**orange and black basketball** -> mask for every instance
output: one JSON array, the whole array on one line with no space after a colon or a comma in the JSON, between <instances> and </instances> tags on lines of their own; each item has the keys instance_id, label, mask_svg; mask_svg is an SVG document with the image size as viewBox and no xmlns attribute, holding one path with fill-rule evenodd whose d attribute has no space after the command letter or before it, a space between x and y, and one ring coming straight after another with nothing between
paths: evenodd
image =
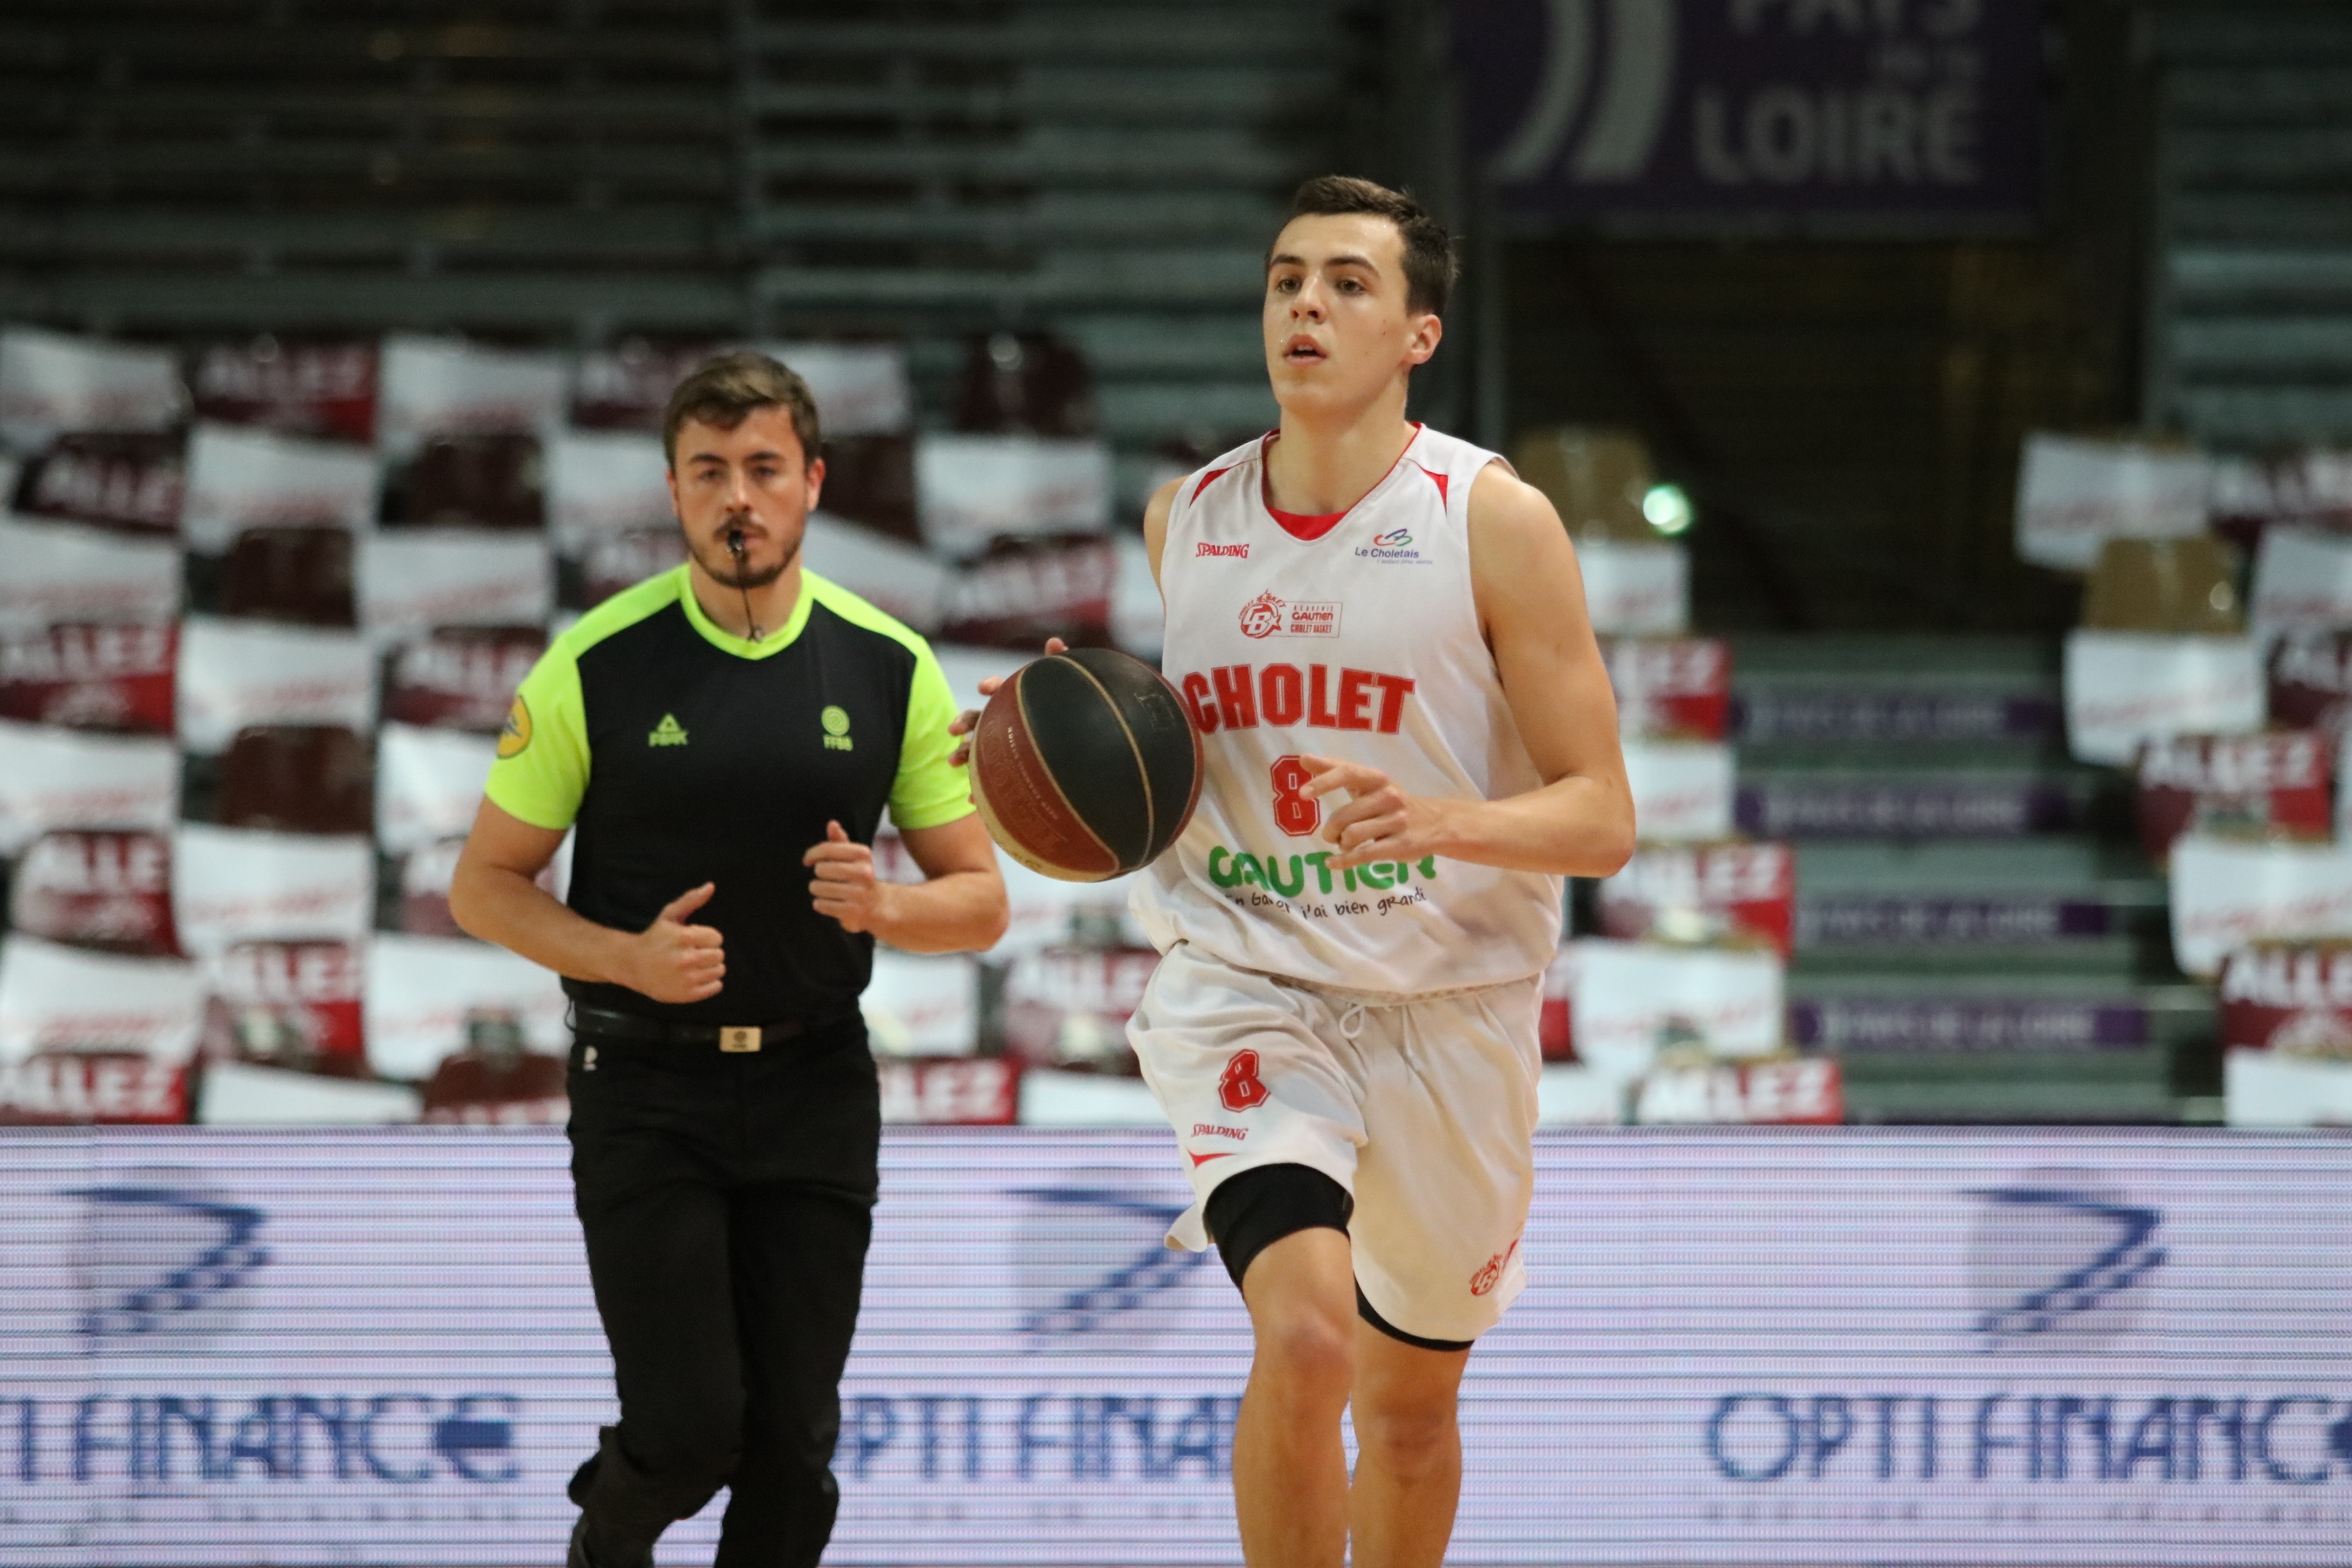
<instances>
[{"instance_id":1,"label":"orange and black basketball","mask_svg":"<svg viewBox=\"0 0 2352 1568\"><path fill-rule=\"evenodd\" d=\"M1202 769L1202 746L1178 694L1150 665L1111 649L1077 649L1042 658L1024 667L1000 687L982 710L971 749L972 796L991 834L1015 859L1041 873L1065 881L1097 881L1138 869L1167 849L1185 828L1197 801Z\"/></svg>"}]
</instances>

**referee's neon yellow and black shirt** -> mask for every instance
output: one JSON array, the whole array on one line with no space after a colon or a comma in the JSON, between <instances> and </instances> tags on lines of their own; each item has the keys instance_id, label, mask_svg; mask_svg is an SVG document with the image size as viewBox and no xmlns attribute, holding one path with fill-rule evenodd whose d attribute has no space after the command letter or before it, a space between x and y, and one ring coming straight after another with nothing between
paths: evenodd
<instances>
[{"instance_id":1,"label":"referee's neon yellow and black shirt","mask_svg":"<svg viewBox=\"0 0 2352 1568\"><path fill-rule=\"evenodd\" d=\"M646 1016L701 1023L765 1024L847 1013L871 977L872 942L814 910L802 857L835 819L856 842L871 844L886 807L900 829L941 826L972 812L965 770L950 763L954 700L940 667L921 637L858 597L809 572L787 625L757 643L727 633L699 608L683 564L604 602L556 640L520 687L486 789L490 801L525 823L575 831L569 905L586 919L621 930L643 930L677 896L708 880L716 893L691 919L722 931L727 966L722 992L700 1004L663 1005L623 986L566 980L565 990L581 1002Z\"/></svg>"}]
</instances>

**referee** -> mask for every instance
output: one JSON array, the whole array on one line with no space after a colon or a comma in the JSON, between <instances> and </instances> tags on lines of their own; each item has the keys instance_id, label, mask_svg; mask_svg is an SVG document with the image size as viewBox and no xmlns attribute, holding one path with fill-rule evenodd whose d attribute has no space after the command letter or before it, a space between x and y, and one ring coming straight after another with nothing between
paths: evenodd
<instances>
[{"instance_id":1,"label":"referee","mask_svg":"<svg viewBox=\"0 0 2352 1568\"><path fill-rule=\"evenodd\" d=\"M622 1418L574 1477L571 1568L648 1568L656 1537L729 1485L718 1568L816 1564L836 1514L837 1385L854 1330L877 1180L878 1093L858 1005L877 938L918 953L986 948L1004 931L1007 897L948 732L956 705L923 639L856 597L802 568L799 547L824 477L815 404L802 379L768 356L737 352L707 362L677 387L664 419L669 489L690 560L604 603L558 639L520 688L449 900L461 926L562 974L577 1036L570 1064L572 1169L595 1298L615 1364ZM869 847L886 805L925 882L877 882ZM534 884L568 829L575 833L568 908Z\"/></svg>"}]
</instances>

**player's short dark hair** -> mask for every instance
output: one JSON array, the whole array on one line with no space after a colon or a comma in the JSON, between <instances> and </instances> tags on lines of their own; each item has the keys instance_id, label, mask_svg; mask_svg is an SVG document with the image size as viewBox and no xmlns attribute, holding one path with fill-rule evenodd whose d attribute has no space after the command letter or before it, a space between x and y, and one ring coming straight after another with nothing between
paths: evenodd
<instances>
[{"instance_id":1,"label":"player's short dark hair","mask_svg":"<svg viewBox=\"0 0 2352 1568\"><path fill-rule=\"evenodd\" d=\"M1310 178L1298 186L1292 198L1289 216L1368 215L1387 218L1395 225L1402 238L1410 310L1442 313L1460 268L1453 237L1412 195L1360 177L1328 174Z\"/></svg>"},{"instance_id":2,"label":"player's short dark hair","mask_svg":"<svg viewBox=\"0 0 2352 1568\"><path fill-rule=\"evenodd\" d=\"M680 382L669 399L662 424L666 460L674 468L678 431L689 420L732 431L758 409L782 407L789 413L806 462L820 457L820 423L815 401L804 380L775 358L753 350L726 352L707 360Z\"/></svg>"}]
</instances>

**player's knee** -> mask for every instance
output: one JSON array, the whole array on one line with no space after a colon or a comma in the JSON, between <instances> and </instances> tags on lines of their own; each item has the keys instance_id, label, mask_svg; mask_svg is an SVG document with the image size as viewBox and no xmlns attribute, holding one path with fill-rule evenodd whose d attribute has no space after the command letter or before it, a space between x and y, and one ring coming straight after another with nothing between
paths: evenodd
<instances>
[{"instance_id":1,"label":"player's knee","mask_svg":"<svg viewBox=\"0 0 2352 1568\"><path fill-rule=\"evenodd\" d=\"M1286 1300L1254 1310L1258 1367L1293 1388L1344 1399L1355 1375L1353 1316L1312 1300Z\"/></svg>"},{"instance_id":2,"label":"player's knee","mask_svg":"<svg viewBox=\"0 0 2352 1568\"><path fill-rule=\"evenodd\" d=\"M1457 1442L1454 1403L1450 1394L1444 1398L1400 1397L1391 1394L1375 1399L1357 1398L1351 1411L1360 1451L1387 1474L1407 1481L1433 1472L1450 1462Z\"/></svg>"},{"instance_id":3,"label":"player's knee","mask_svg":"<svg viewBox=\"0 0 2352 1568\"><path fill-rule=\"evenodd\" d=\"M1299 1396L1342 1403L1352 1374L1355 1329L1351 1309L1352 1268L1347 1228L1354 1203L1345 1188L1326 1173L1302 1164L1280 1163L1243 1172L1222 1184L1206 1205L1207 1225L1249 1306L1257 1341L1257 1364L1264 1376Z\"/></svg>"}]
</instances>

